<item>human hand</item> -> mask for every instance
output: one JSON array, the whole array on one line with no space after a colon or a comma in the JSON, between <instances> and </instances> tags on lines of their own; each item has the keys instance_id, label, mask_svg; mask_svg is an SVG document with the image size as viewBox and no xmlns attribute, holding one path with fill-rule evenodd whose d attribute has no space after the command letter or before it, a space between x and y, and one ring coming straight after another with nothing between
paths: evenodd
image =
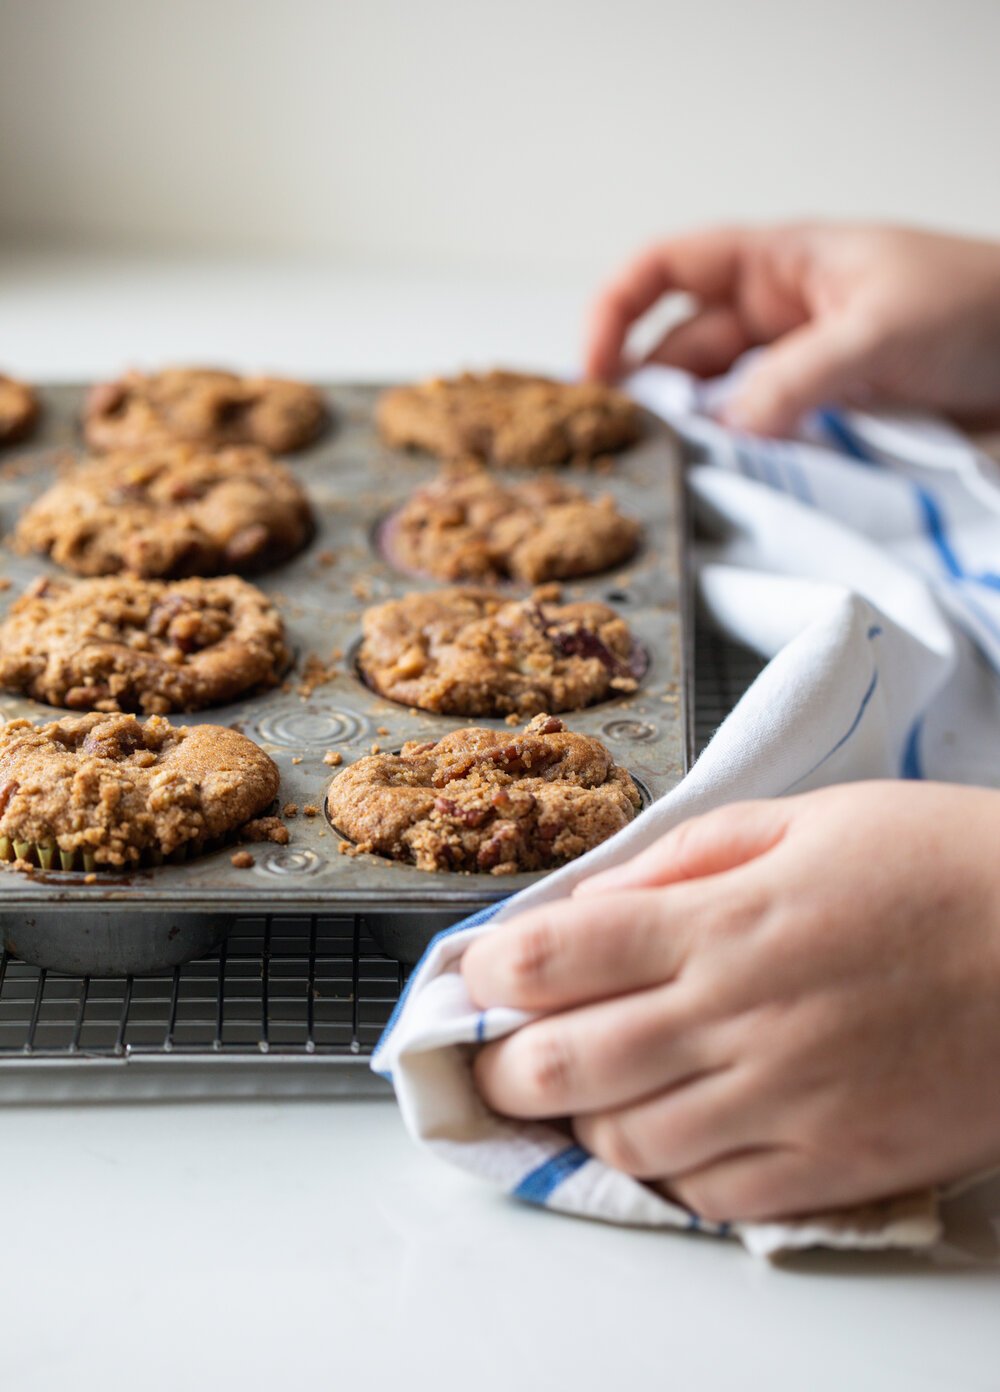
<instances>
[{"instance_id":1,"label":"human hand","mask_svg":"<svg viewBox=\"0 0 1000 1392\"><path fill-rule=\"evenodd\" d=\"M599 294L593 306L586 343L587 374L612 381L626 370L625 341L630 327L668 292L687 292L696 300L692 315L667 333L645 359L686 369L701 377L719 375L750 347L769 344L728 405L724 416L732 426L763 434L789 433L804 413L825 404L859 405L874 401L941 411L973 425L987 425L1000 416L1000 244L895 227L826 223L803 223L760 228L719 228L677 237L653 246L627 264Z\"/></svg>"},{"instance_id":2,"label":"human hand","mask_svg":"<svg viewBox=\"0 0 1000 1392\"><path fill-rule=\"evenodd\" d=\"M1000 856L1000 792L930 784L873 783L848 785L788 799L734 805L685 823L630 862L582 883L572 898L528 912L469 946L462 972L476 1006L506 1005L548 1014L477 1053L473 1072L483 1098L498 1113L522 1118L569 1117L580 1144L614 1167L661 1186L708 1220L758 1220L819 1212L945 1182L1000 1162Z\"/></svg>"}]
</instances>

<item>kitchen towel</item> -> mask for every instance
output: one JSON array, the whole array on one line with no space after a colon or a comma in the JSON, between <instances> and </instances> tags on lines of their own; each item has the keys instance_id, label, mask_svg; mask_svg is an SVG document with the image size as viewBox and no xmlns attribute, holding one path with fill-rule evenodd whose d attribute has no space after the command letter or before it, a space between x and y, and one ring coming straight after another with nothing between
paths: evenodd
<instances>
[{"instance_id":1,"label":"kitchen towel","mask_svg":"<svg viewBox=\"0 0 1000 1392\"><path fill-rule=\"evenodd\" d=\"M771 660L681 783L608 842L536 884L437 937L420 963L377 1047L371 1066L392 1080L408 1130L438 1156L488 1179L515 1197L559 1211L630 1225L693 1228L736 1237L762 1256L805 1246L918 1247L934 1243L941 1229L934 1195L922 1194L803 1222L711 1225L586 1153L554 1125L514 1123L487 1110L470 1083L471 1048L519 1028L529 1017L510 1009L475 1010L457 968L468 942L526 908L563 897L585 876L631 857L682 820L734 800L778 796L866 778L923 778L1000 786L1000 492L996 465L962 436L938 421L825 410L813 416L797 440L764 440L727 431L712 415L733 379L706 386L669 369L645 368L627 384L635 397L674 426L703 461L689 469L689 489L715 540L699 554L699 594L718 627Z\"/></svg>"}]
</instances>

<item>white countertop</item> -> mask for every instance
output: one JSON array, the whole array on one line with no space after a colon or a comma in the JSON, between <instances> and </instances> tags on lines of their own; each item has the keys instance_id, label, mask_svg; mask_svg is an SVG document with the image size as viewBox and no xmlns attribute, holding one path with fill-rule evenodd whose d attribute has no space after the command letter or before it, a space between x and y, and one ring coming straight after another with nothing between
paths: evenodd
<instances>
[{"instance_id":1,"label":"white countertop","mask_svg":"<svg viewBox=\"0 0 1000 1392\"><path fill-rule=\"evenodd\" d=\"M622 1231L521 1207L425 1156L408 1141L391 1102L260 1103L10 1107L0 1115L0 1169L5 1195L0 1232L0 1385L12 1392L172 1392L188 1388L400 1388L709 1389L995 1392L1000 1385L1000 1182L968 1194L949 1205L948 1241L932 1258L810 1254L773 1269L712 1238ZM572 368L586 286L517 285L300 265L289 268L6 256L0 250L0 368L48 378L93 377L130 362L211 361L359 380L499 361Z\"/></svg>"}]
</instances>

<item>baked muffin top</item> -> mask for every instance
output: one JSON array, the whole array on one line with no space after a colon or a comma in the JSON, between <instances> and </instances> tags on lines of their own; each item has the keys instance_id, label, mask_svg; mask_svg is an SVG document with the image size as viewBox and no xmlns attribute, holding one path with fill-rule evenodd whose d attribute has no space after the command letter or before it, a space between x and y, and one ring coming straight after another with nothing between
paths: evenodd
<instances>
[{"instance_id":1,"label":"baked muffin top","mask_svg":"<svg viewBox=\"0 0 1000 1392\"><path fill-rule=\"evenodd\" d=\"M451 588L412 593L368 609L363 618L363 638L357 661L365 681L376 692L402 704L454 716L528 716L576 709L636 689L645 663L625 620L607 605L593 601L562 602L558 585L539 588L529 599L509 599L487 589Z\"/></svg>"},{"instance_id":2,"label":"baked muffin top","mask_svg":"<svg viewBox=\"0 0 1000 1392\"><path fill-rule=\"evenodd\" d=\"M308 543L313 531L312 513L306 495L290 469L259 448L247 446L210 451L190 445L167 445L112 453L85 460L66 472L23 513L14 536L19 549L48 553L56 563L81 575L96 576L126 572L150 578L256 571L284 561Z\"/></svg>"},{"instance_id":3,"label":"baked muffin top","mask_svg":"<svg viewBox=\"0 0 1000 1392\"><path fill-rule=\"evenodd\" d=\"M637 405L622 393L602 383L565 383L534 375L499 370L481 374L468 373L391 389L382 396L377 409L377 421L383 440L391 446L421 448L446 461L469 459L500 468L540 468L587 462L633 443L640 435L640 413Z\"/></svg>"},{"instance_id":4,"label":"baked muffin top","mask_svg":"<svg viewBox=\"0 0 1000 1392\"><path fill-rule=\"evenodd\" d=\"M73 581L41 577L13 604L0 628L0 685L49 704L76 710L166 712L192 711L229 701L251 690L278 684L290 662L282 618L269 599L258 588L235 576L167 582L123 576Z\"/></svg>"},{"instance_id":5,"label":"baked muffin top","mask_svg":"<svg viewBox=\"0 0 1000 1392\"><path fill-rule=\"evenodd\" d=\"M16 719L0 728L0 836L19 849L56 848L106 868L134 866L152 853L169 856L183 846L196 851L261 813L276 797L280 776L271 758L247 737L228 727L205 725L177 728L158 715L142 723L132 714L70 716L42 726Z\"/></svg>"},{"instance_id":6,"label":"baked muffin top","mask_svg":"<svg viewBox=\"0 0 1000 1392\"><path fill-rule=\"evenodd\" d=\"M0 374L0 446L16 443L29 435L36 424L39 414L39 402L34 389L27 384Z\"/></svg>"},{"instance_id":7,"label":"baked muffin top","mask_svg":"<svg viewBox=\"0 0 1000 1392\"><path fill-rule=\"evenodd\" d=\"M491 583L508 579L531 583L597 574L629 560L638 547L642 531L637 521L620 513L613 499L606 495L594 498L550 475L507 484L478 469L466 472L445 474L416 492L387 520L380 541L387 559L399 569L453 582L467 580Z\"/></svg>"},{"instance_id":8,"label":"baked muffin top","mask_svg":"<svg viewBox=\"0 0 1000 1392\"><path fill-rule=\"evenodd\" d=\"M257 445L277 454L304 448L317 437L330 417L325 397L309 384L262 376L243 376L228 371L206 368L172 368L153 373L130 371L114 381L93 387L84 407L84 437L92 450L99 451L184 441L212 448L228 445Z\"/></svg>"},{"instance_id":9,"label":"baked muffin top","mask_svg":"<svg viewBox=\"0 0 1000 1392\"><path fill-rule=\"evenodd\" d=\"M519 732L471 727L451 732L436 742L408 742L400 752L365 756L335 776L327 795L327 812L334 826L360 851L368 851L413 864L421 870L487 872L495 875L549 869L575 858L629 824L642 803L629 773L617 766L600 740L570 732L557 717L541 714Z\"/></svg>"}]
</instances>

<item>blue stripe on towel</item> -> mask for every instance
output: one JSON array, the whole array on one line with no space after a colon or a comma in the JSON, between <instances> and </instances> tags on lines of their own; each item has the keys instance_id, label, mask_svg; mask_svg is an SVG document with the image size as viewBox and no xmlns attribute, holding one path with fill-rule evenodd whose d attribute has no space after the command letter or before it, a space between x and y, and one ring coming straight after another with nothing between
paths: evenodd
<instances>
[{"instance_id":1,"label":"blue stripe on towel","mask_svg":"<svg viewBox=\"0 0 1000 1392\"><path fill-rule=\"evenodd\" d=\"M779 491L787 491L784 482L765 441L761 440L754 440L747 447L749 452L765 483Z\"/></svg>"},{"instance_id":2,"label":"blue stripe on towel","mask_svg":"<svg viewBox=\"0 0 1000 1392\"><path fill-rule=\"evenodd\" d=\"M799 501L809 506L815 506L815 501L804 469L792 450L786 450L783 455L785 467L789 478L792 489Z\"/></svg>"},{"instance_id":3,"label":"blue stripe on towel","mask_svg":"<svg viewBox=\"0 0 1000 1392\"><path fill-rule=\"evenodd\" d=\"M922 486L915 486L915 491L921 510L924 529L933 544L946 571L955 579L970 580L992 590L1000 591L1000 574L988 571L972 573L965 570L947 534L943 511L932 493Z\"/></svg>"},{"instance_id":4,"label":"blue stripe on towel","mask_svg":"<svg viewBox=\"0 0 1000 1392\"><path fill-rule=\"evenodd\" d=\"M712 1223L702 1219L698 1214L692 1211L689 1214L686 1226L689 1231L705 1232L711 1235L724 1238L729 1236L732 1231L732 1225L727 1221Z\"/></svg>"},{"instance_id":5,"label":"blue stripe on towel","mask_svg":"<svg viewBox=\"0 0 1000 1392\"><path fill-rule=\"evenodd\" d=\"M932 491L914 481L911 485L925 535L937 554L947 580L959 597L967 612L995 641L1000 642L1000 627L993 616L969 592L968 585L978 585L995 593L1000 590L1000 574L991 571L971 572L965 568L948 535L944 510ZM818 413L818 419L829 436L853 459L869 465L877 465L879 461L867 449L837 412L826 410ZM999 670L995 656L978 643L995 669ZM973 639L979 637L973 630Z\"/></svg>"},{"instance_id":6,"label":"blue stripe on towel","mask_svg":"<svg viewBox=\"0 0 1000 1392\"><path fill-rule=\"evenodd\" d=\"M915 486L915 495L920 505L924 530L933 544L946 571L956 579L963 578L964 572L946 534L943 515L934 498L926 488Z\"/></svg>"},{"instance_id":7,"label":"blue stripe on towel","mask_svg":"<svg viewBox=\"0 0 1000 1392\"><path fill-rule=\"evenodd\" d=\"M947 533L947 524L942 506L932 491L920 484L912 483L913 491L919 507L924 531L937 553L945 571L952 579L971 581L991 590L1000 591L1000 573L985 571L976 573L968 571L962 563ZM849 456L860 462L874 465L878 462L841 417L831 409L819 413L819 418L827 432Z\"/></svg>"},{"instance_id":8,"label":"blue stripe on towel","mask_svg":"<svg viewBox=\"0 0 1000 1392\"><path fill-rule=\"evenodd\" d=\"M761 481L757 473L750 455L738 438L733 440L734 455L740 470L744 475L757 482Z\"/></svg>"},{"instance_id":9,"label":"blue stripe on towel","mask_svg":"<svg viewBox=\"0 0 1000 1392\"><path fill-rule=\"evenodd\" d=\"M878 672L877 667L873 673L868 687L863 696L855 716L848 729L837 741L831 749L807 771L801 775L787 787L782 795L787 795L801 783L811 776L842 748L853 735L860 724L866 709L878 685Z\"/></svg>"},{"instance_id":10,"label":"blue stripe on towel","mask_svg":"<svg viewBox=\"0 0 1000 1392\"><path fill-rule=\"evenodd\" d=\"M904 750L900 776L906 779L920 780L924 778L919 745L923 722L922 717L916 720L911 729Z\"/></svg>"},{"instance_id":11,"label":"blue stripe on towel","mask_svg":"<svg viewBox=\"0 0 1000 1392\"><path fill-rule=\"evenodd\" d=\"M921 512L925 533L936 551L946 575L960 595L967 610L996 641L1000 641L1000 628L993 616L968 591L968 584L978 585L995 593L1000 590L1000 574L989 571L973 573L965 569L948 535L943 510L931 492L922 486L914 485L914 490Z\"/></svg>"},{"instance_id":12,"label":"blue stripe on towel","mask_svg":"<svg viewBox=\"0 0 1000 1392\"><path fill-rule=\"evenodd\" d=\"M592 1158L588 1152L574 1143L553 1156L528 1173L511 1192L512 1197L543 1206L559 1186Z\"/></svg>"},{"instance_id":13,"label":"blue stripe on towel","mask_svg":"<svg viewBox=\"0 0 1000 1392\"><path fill-rule=\"evenodd\" d=\"M877 462L866 449L852 430L838 413L830 409L818 411L816 418L829 437L844 453L857 462L872 465Z\"/></svg>"}]
</instances>

